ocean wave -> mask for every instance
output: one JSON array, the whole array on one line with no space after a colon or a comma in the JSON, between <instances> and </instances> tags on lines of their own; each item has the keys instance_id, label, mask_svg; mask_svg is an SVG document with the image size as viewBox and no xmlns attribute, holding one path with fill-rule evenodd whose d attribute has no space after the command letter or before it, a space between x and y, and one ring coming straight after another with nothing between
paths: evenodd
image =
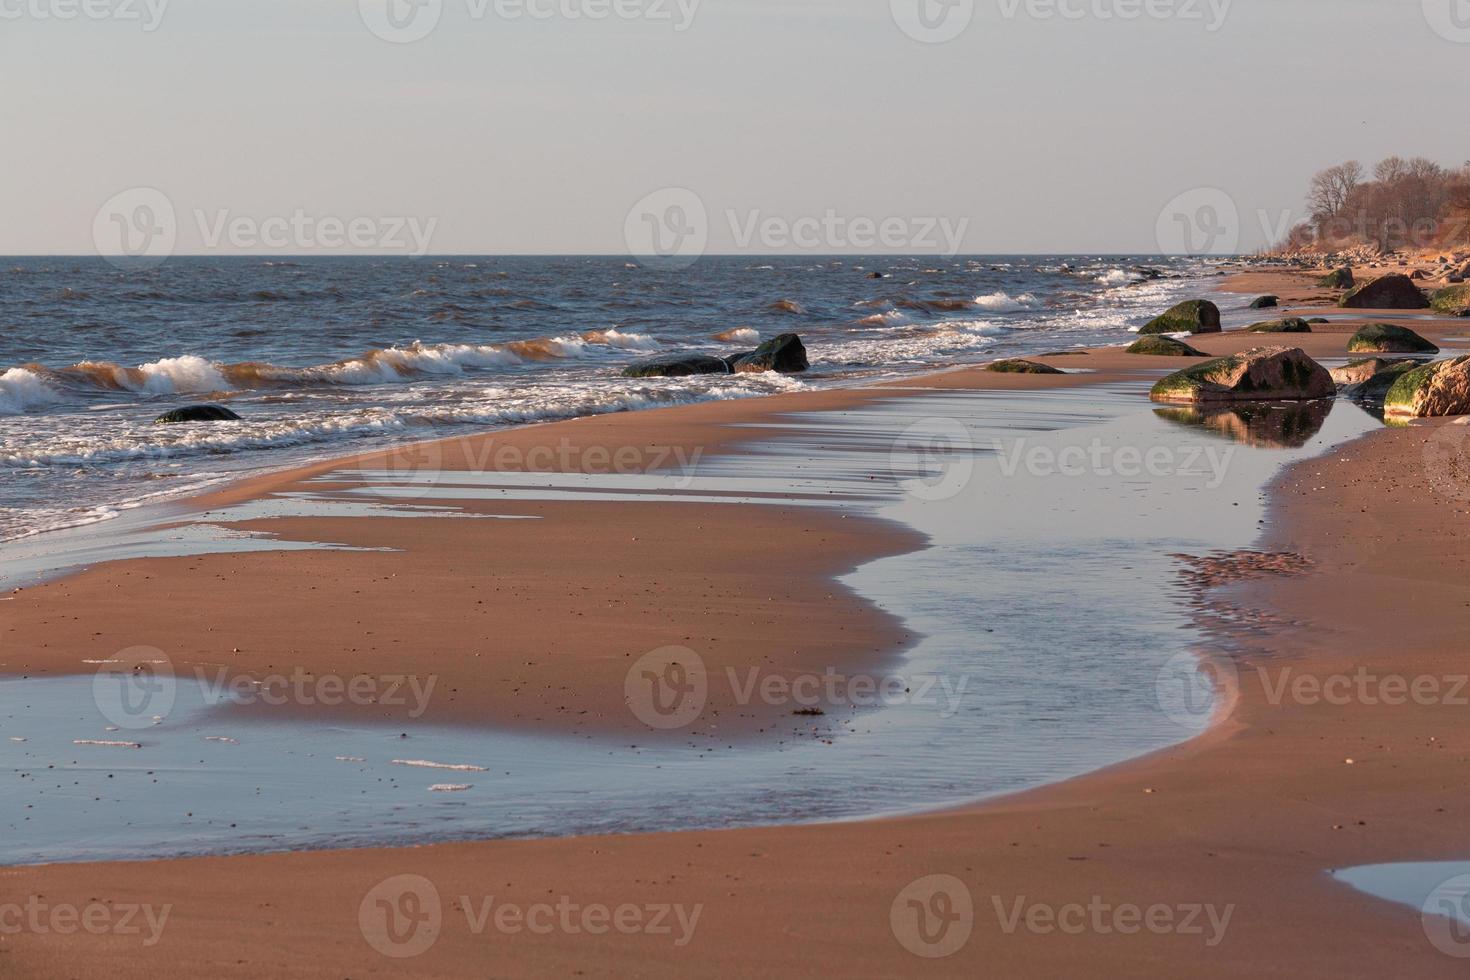
<instances>
[{"instance_id":1,"label":"ocean wave","mask_svg":"<svg viewBox=\"0 0 1470 980\"><path fill-rule=\"evenodd\" d=\"M714 334L712 339L719 342L728 343L754 344L760 342L760 332L751 328L736 328Z\"/></svg>"},{"instance_id":2,"label":"ocean wave","mask_svg":"<svg viewBox=\"0 0 1470 980\"><path fill-rule=\"evenodd\" d=\"M1035 308L1039 304L1037 299L1032 293L1025 293L1017 297L1012 297L1004 291L997 291L993 293L976 297L973 302L979 308L994 312L1016 312Z\"/></svg>"},{"instance_id":3,"label":"ocean wave","mask_svg":"<svg viewBox=\"0 0 1470 980\"><path fill-rule=\"evenodd\" d=\"M221 363L193 354L161 359L132 368L104 361L84 361L58 370L32 364L10 369L0 377L0 414L15 414L64 401L67 391L112 391L144 395L225 394L269 387L310 386L358 386L388 384L586 357L591 349L602 348L611 351L652 351L660 346L652 336L609 328L572 336L540 338L483 345L463 344L415 344L371 350L360 356L322 365L298 367L259 362Z\"/></svg>"}]
</instances>

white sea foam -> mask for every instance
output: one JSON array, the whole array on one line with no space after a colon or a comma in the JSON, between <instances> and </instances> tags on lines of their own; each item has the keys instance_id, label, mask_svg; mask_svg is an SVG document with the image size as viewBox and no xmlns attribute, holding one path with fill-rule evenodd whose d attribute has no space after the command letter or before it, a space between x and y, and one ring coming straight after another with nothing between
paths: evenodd
<instances>
[{"instance_id":1,"label":"white sea foam","mask_svg":"<svg viewBox=\"0 0 1470 980\"><path fill-rule=\"evenodd\" d=\"M448 764L422 760L392 760L392 764L409 767L462 772L487 772L488 770L480 766L460 764Z\"/></svg>"},{"instance_id":2,"label":"white sea foam","mask_svg":"<svg viewBox=\"0 0 1470 980\"><path fill-rule=\"evenodd\" d=\"M57 403L62 400L62 394L30 370L23 368L11 368L0 375L0 415L14 415L23 413L29 410Z\"/></svg>"},{"instance_id":3,"label":"white sea foam","mask_svg":"<svg viewBox=\"0 0 1470 980\"><path fill-rule=\"evenodd\" d=\"M1018 297L1012 297L1004 291L998 291L993 293L976 297L973 303L978 307L994 312L1016 312L1034 308L1038 302L1037 298L1032 294L1026 293Z\"/></svg>"}]
</instances>

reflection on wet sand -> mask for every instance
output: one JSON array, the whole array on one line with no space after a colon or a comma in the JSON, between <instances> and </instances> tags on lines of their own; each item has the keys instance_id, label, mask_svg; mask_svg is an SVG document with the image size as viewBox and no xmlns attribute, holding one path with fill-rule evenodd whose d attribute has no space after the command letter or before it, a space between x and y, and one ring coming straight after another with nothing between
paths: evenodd
<instances>
[{"instance_id":1,"label":"reflection on wet sand","mask_svg":"<svg viewBox=\"0 0 1470 980\"><path fill-rule=\"evenodd\" d=\"M1156 414L1161 418L1181 425L1202 427L1228 439L1258 448L1302 448L1321 431L1335 404L1329 399L1304 402L1246 402L1217 407L1196 407L1156 409Z\"/></svg>"}]
</instances>

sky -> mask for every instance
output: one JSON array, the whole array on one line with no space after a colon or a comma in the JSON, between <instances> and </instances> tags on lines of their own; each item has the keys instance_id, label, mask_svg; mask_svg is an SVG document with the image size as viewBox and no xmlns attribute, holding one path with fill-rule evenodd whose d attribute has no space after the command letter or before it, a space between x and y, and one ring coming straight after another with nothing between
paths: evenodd
<instances>
[{"instance_id":1,"label":"sky","mask_svg":"<svg viewBox=\"0 0 1470 980\"><path fill-rule=\"evenodd\" d=\"M1470 157L1461 108L1470 87L1470 0L0 0L0 119L6 175L0 186L0 254L389 252L451 254L821 252L1106 253L1254 249L1299 219L1310 174L1332 162L1420 154L1457 166Z\"/></svg>"}]
</instances>

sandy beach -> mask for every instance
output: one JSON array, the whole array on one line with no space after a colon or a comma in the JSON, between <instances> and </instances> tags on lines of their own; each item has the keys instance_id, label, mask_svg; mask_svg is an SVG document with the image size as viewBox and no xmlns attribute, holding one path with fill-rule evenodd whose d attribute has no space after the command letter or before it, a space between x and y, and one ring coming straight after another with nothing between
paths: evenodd
<instances>
[{"instance_id":1,"label":"sandy beach","mask_svg":"<svg viewBox=\"0 0 1470 980\"><path fill-rule=\"evenodd\" d=\"M1084 777L969 806L908 817L807 826L19 868L0 870L7 901L35 895L49 905L170 907L158 940L31 930L0 936L0 974L7 976L814 976L1454 976L1464 967L1428 942L1416 910L1369 897L1331 879L1331 870L1373 863L1463 858L1470 738L1466 735L1461 645L1470 617L1461 582L1470 547L1455 530L1467 501L1446 488L1438 448L1464 446L1448 421L1381 429L1325 457L1293 466L1276 483L1254 553L1219 557L1204 576L1182 578L1195 618L1219 641L1199 651L1228 683L1213 727L1197 739ZM12 678L92 674L92 662L142 644L170 652L174 669L221 668L244 678L297 668L311 674L435 675L439 687L424 716L436 723L637 739L649 732L628 708L623 679L634 656L669 644L697 645L712 673L755 666L791 674L895 670L914 640L900 622L835 580L858 566L926 545L908 528L826 508L737 504L494 500L464 505L467 511L531 520L293 518L239 522L238 529L389 551L268 552L116 561L18 592L6 604L0 671ZM623 450L628 471L665 473L692 460L746 453L753 437L778 440L792 413L839 413L928 390L1050 391L1156 378L1178 362L1109 350L1035 360L1087 374L998 376L972 367L900 383L596 417L352 458L238 485L197 504L205 509L331 485L320 478L352 468L596 472ZM743 702L715 683L701 725L675 737L695 749L841 736L841 717L794 717L788 706ZM360 924L375 902L415 915L430 892L441 905L432 942L410 959L383 955ZM1304 696L1300 680L1437 678L1440 695L1406 703ZM1312 276L1249 271L1224 285L1241 295L1278 292L1284 311L1322 310ZM1288 341L1316 358L1342 357L1357 325L1393 315L1334 319ZM399 723L403 708L361 704L276 710ZM1190 338L1212 356L1259 346L1260 336L1233 331ZM1464 332L1455 320L1399 319L1441 345Z\"/></svg>"}]
</instances>

